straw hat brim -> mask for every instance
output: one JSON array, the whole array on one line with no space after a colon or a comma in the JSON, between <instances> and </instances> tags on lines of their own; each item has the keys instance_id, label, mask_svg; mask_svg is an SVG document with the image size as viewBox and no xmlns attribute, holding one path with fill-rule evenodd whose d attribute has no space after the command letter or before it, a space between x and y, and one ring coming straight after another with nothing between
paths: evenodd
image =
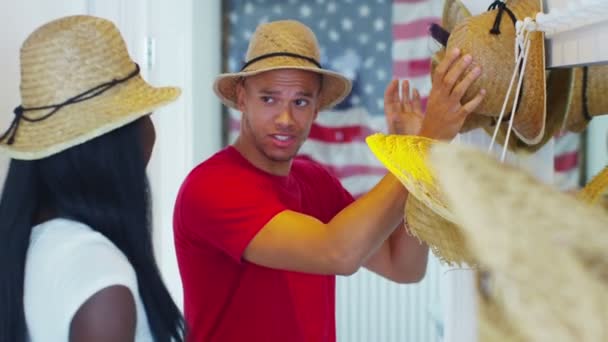
<instances>
[{"instance_id":1,"label":"straw hat brim","mask_svg":"<svg viewBox=\"0 0 608 342\"><path fill-rule=\"evenodd\" d=\"M426 243L438 259L448 265L463 265L461 264L475 265L476 263L470 254L461 231L459 227L454 223L442 218L414 196L409 196L406 202L405 211L405 221L411 235Z\"/></svg>"},{"instance_id":2,"label":"straw hat brim","mask_svg":"<svg viewBox=\"0 0 608 342\"><path fill-rule=\"evenodd\" d=\"M441 142L421 136L395 135L387 135L380 133L367 136L366 141L371 151L378 159L394 176L398 178L407 189L410 195L415 197L434 212L447 221L454 222L453 216L445 201L427 161L428 153L431 147L436 144L442 144Z\"/></svg>"},{"instance_id":3,"label":"straw hat brim","mask_svg":"<svg viewBox=\"0 0 608 342\"><path fill-rule=\"evenodd\" d=\"M82 102L65 106L44 121L31 123L22 119L16 134L14 143L10 146L4 142L0 144L0 151L15 159L32 160L44 158L88 141L136 120L177 99L182 91L176 87L153 87L146 83L139 75L132 79L122 84L117 85L101 95ZM30 117L39 117L50 111L29 111L24 114Z\"/></svg>"},{"instance_id":4,"label":"straw hat brim","mask_svg":"<svg viewBox=\"0 0 608 342\"><path fill-rule=\"evenodd\" d=\"M475 257L492 272L501 276L500 288L509 300L504 303L505 311L515 327L530 340L538 341L575 340L579 341L604 340L608 335L608 328L605 323L608 316L608 293L605 288L608 281L608 253L605 247L608 243L608 214L601 210L539 182L520 170L501 164L493 158L481 152L455 145L435 145L431 151L429 158L442 189Z\"/></svg>"},{"instance_id":5,"label":"straw hat brim","mask_svg":"<svg viewBox=\"0 0 608 342\"><path fill-rule=\"evenodd\" d=\"M333 71L310 66L302 66L300 61L295 62L288 58L283 57L281 62L273 61L280 57L266 59L255 64L256 70L245 71L234 73L225 73L217 76L213 86L213 90L220 99L223 104L230 108L237 109L237 99L236 88L238 83L242 78L257 75L269 71L287 69L294 69L313 72L323 76L321 91L319 97L319 111L329 109L342 101L351 92L352 84L350 80L344 76L338 73Z\"/></svg>"},{"instance_id":6,"label":"straw hat brim","mask_svg":"<svg viewBox=\"0 0 608 342\"><path fill-rule=\"evenodd\" d=\"M541 140L537 143L533 145L529 145L523 141L516 134L511 134L509 138L509 150L516 152L534 153L540 149L556 135L561 129L569 108L569 104L573 95L571 91L574 74L572 69L555 69L547 71L546 91L547 101L547 110L545 120L545 129ZM498 131L496 140L499 144L504 145L509 124L507 121L501 123ZM485 125L482 126L489 136L493 135L495 129L495 125Z\"/></svg>"},{"instance_id":7,"label":"straw hat brim","mask_svg":"<svg viewBox=\"0 0 608 342\"><path fill-rule=\"evenodd\" d=\"M450 32L454 29L456 25L463 21L465 19L471 16L470 12L464 4L459 0L445 0L442 15L442 26L446 31Z\"/></svg>"}]
</instances>

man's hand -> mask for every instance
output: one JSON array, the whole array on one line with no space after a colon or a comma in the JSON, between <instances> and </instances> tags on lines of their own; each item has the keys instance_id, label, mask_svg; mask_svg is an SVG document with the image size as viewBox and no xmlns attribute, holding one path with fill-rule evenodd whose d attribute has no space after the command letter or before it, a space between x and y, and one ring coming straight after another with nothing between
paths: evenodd
<instances>
[{"instance_id":1,"label":"man's hand","mask_svg":"<svg viewBox=\"0 0 608 342\"><path fill-rule=\"evenodd\" d=\"M471 100L465 104L461 105L462 98L469 87L480 75L481 71L480 67L476 67L461 77L472 62L472 56L466 55L460 58L460 52L457 48L447 52L444 58L435 69L431 91L428 100L425 118L422 124L419 134L430 138L444 140L451 140L460 130L467 116L477 108L482 101L486 93L484 88Z\"/></svg>"},{"instance_id":2,"label":"man's hand","mask_svg":"<svg viewBox=\"0 0 608 342\"><path fill-rule=\"evenodd\" d=\"M420 96L419 92L414 88L410 97L410 89L408 80L402 82L401 98L399 95L399 80L392 80L386 88L384 96L384 106L388 129L389 134L418 135L423 121L424 115L422 111Z\"/></svg>"}]
</instances>

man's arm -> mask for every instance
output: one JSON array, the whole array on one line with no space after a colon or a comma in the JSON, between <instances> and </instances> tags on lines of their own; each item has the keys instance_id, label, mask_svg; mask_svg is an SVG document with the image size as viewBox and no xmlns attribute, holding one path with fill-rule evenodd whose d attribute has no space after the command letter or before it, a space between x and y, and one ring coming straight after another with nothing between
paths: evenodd
<instances>
[{"instance_id":1,"label":"man's arm","mask_svg":"<svg viewBox=\"0 0 608 342\"><path fill-rule=\"evenodd\" d=\"M396 232L398 238L387 240L402 220L407 192L399 180L391 174L387 174L373 189L337 214L329 223L325 224L313 217L287 210L278 214L270 220L252 240L245 249L243 256L246 260L266 267L311 273L348 275L355 272L368 261L375 267L380 274L394 274L396 279L401 279L402 272L409 273L411 268L408 263L426 266L426 257L416 257L415 248L409 239ZM472 100L461 107L460 100L468 86L479 76L478 70L464 73L470 62L470 57L459 58L459 51L454 50L437 66L430 97L434 103L429 103L427 112L418 129L430 138L447 139L456 135L468 113L474 110L484 97L482 92ZM396 106L402 114L407 115L411 112L403 104ZM412 259L403 265L402 256ZM405 120L395 120L407 125L409 115ZM389 246L382 248L383 243Z\"/></svg>"},{"instance_id":2,"label":"man's arm","mask_svg":"<svg viewBox=\"0 0 608 342\"><path fill-rule=\"evenodd\" d=\"M460 102L467 89L482 72L479 68L473 69L458 83L462 73L472 62L472 56L465 56L457 60L460 53L456 50L451 50L435 71L432 88L429 98L426 115L422 114L419 93L414 89L411 99L407 81L403 84L401 97L399 96L396 81L388 85L385 95L385 110L390 134L416 134L439 140L451 140L458 132L468 114L472 112L481 102L486 94L484 89L477 96L462 106ZM424 277L428 259L428 246L409 234L402 223L382 245L378 250L374 251L366 263L366 267L372 271L389 279L401 283L408 283L420 281ZM402 207L401 214L405 213Z\"/></svg>"}]
</instances>

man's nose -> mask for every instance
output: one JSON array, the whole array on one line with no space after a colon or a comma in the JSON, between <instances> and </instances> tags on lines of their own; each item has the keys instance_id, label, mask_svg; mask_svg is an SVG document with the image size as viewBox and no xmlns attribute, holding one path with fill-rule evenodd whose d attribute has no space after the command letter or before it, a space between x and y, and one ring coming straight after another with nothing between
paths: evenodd
<instances>
[{"instance_id":1,"label":"man's nose","mask_svg":"<svg viewBox=\"0 0 608 342\"><path fill-rule=\"evenodd\" d=\"M278 125L288 127L292 125L293 123L293 117L291 109L289 105L287 105L283 107L283 108L277 116L275 122Z\"/></svg>"}]
</instances>

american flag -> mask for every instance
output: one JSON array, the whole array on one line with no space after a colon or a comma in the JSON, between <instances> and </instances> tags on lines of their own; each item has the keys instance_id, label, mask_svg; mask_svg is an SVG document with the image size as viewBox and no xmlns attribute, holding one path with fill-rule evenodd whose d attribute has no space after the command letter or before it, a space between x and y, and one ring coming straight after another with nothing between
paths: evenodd
<instances>
[{"instance_id":1,"label":"american flag","mask_svg":"<svg viewBox=\"0 0 608 342\"><path fill-rule=\"evenodd\" d=\"M315 33L321 47L321 64L326 68L343 73L353 80L353 91L345 101L332 110L320 113L311 130L309 138L300 151L301 155L308 156L321 164L341 180L346 189L357 197L368 191L387 171L369 151L364 139L371 133L387 131L383 109L383 93L391 78L407 79L418 89L425 100L430 90L430 57L436 46L429 37L428 29L431 23L439 21L443 0L233 0L227 2L228 33L228 72L238 71L242 65L250 38L257 25L265 22L284 19L296 19L309 26ZM229 110L229 142L233 141L238 134L240 113L234 110Z\"/></svg>"}]
</instances>

